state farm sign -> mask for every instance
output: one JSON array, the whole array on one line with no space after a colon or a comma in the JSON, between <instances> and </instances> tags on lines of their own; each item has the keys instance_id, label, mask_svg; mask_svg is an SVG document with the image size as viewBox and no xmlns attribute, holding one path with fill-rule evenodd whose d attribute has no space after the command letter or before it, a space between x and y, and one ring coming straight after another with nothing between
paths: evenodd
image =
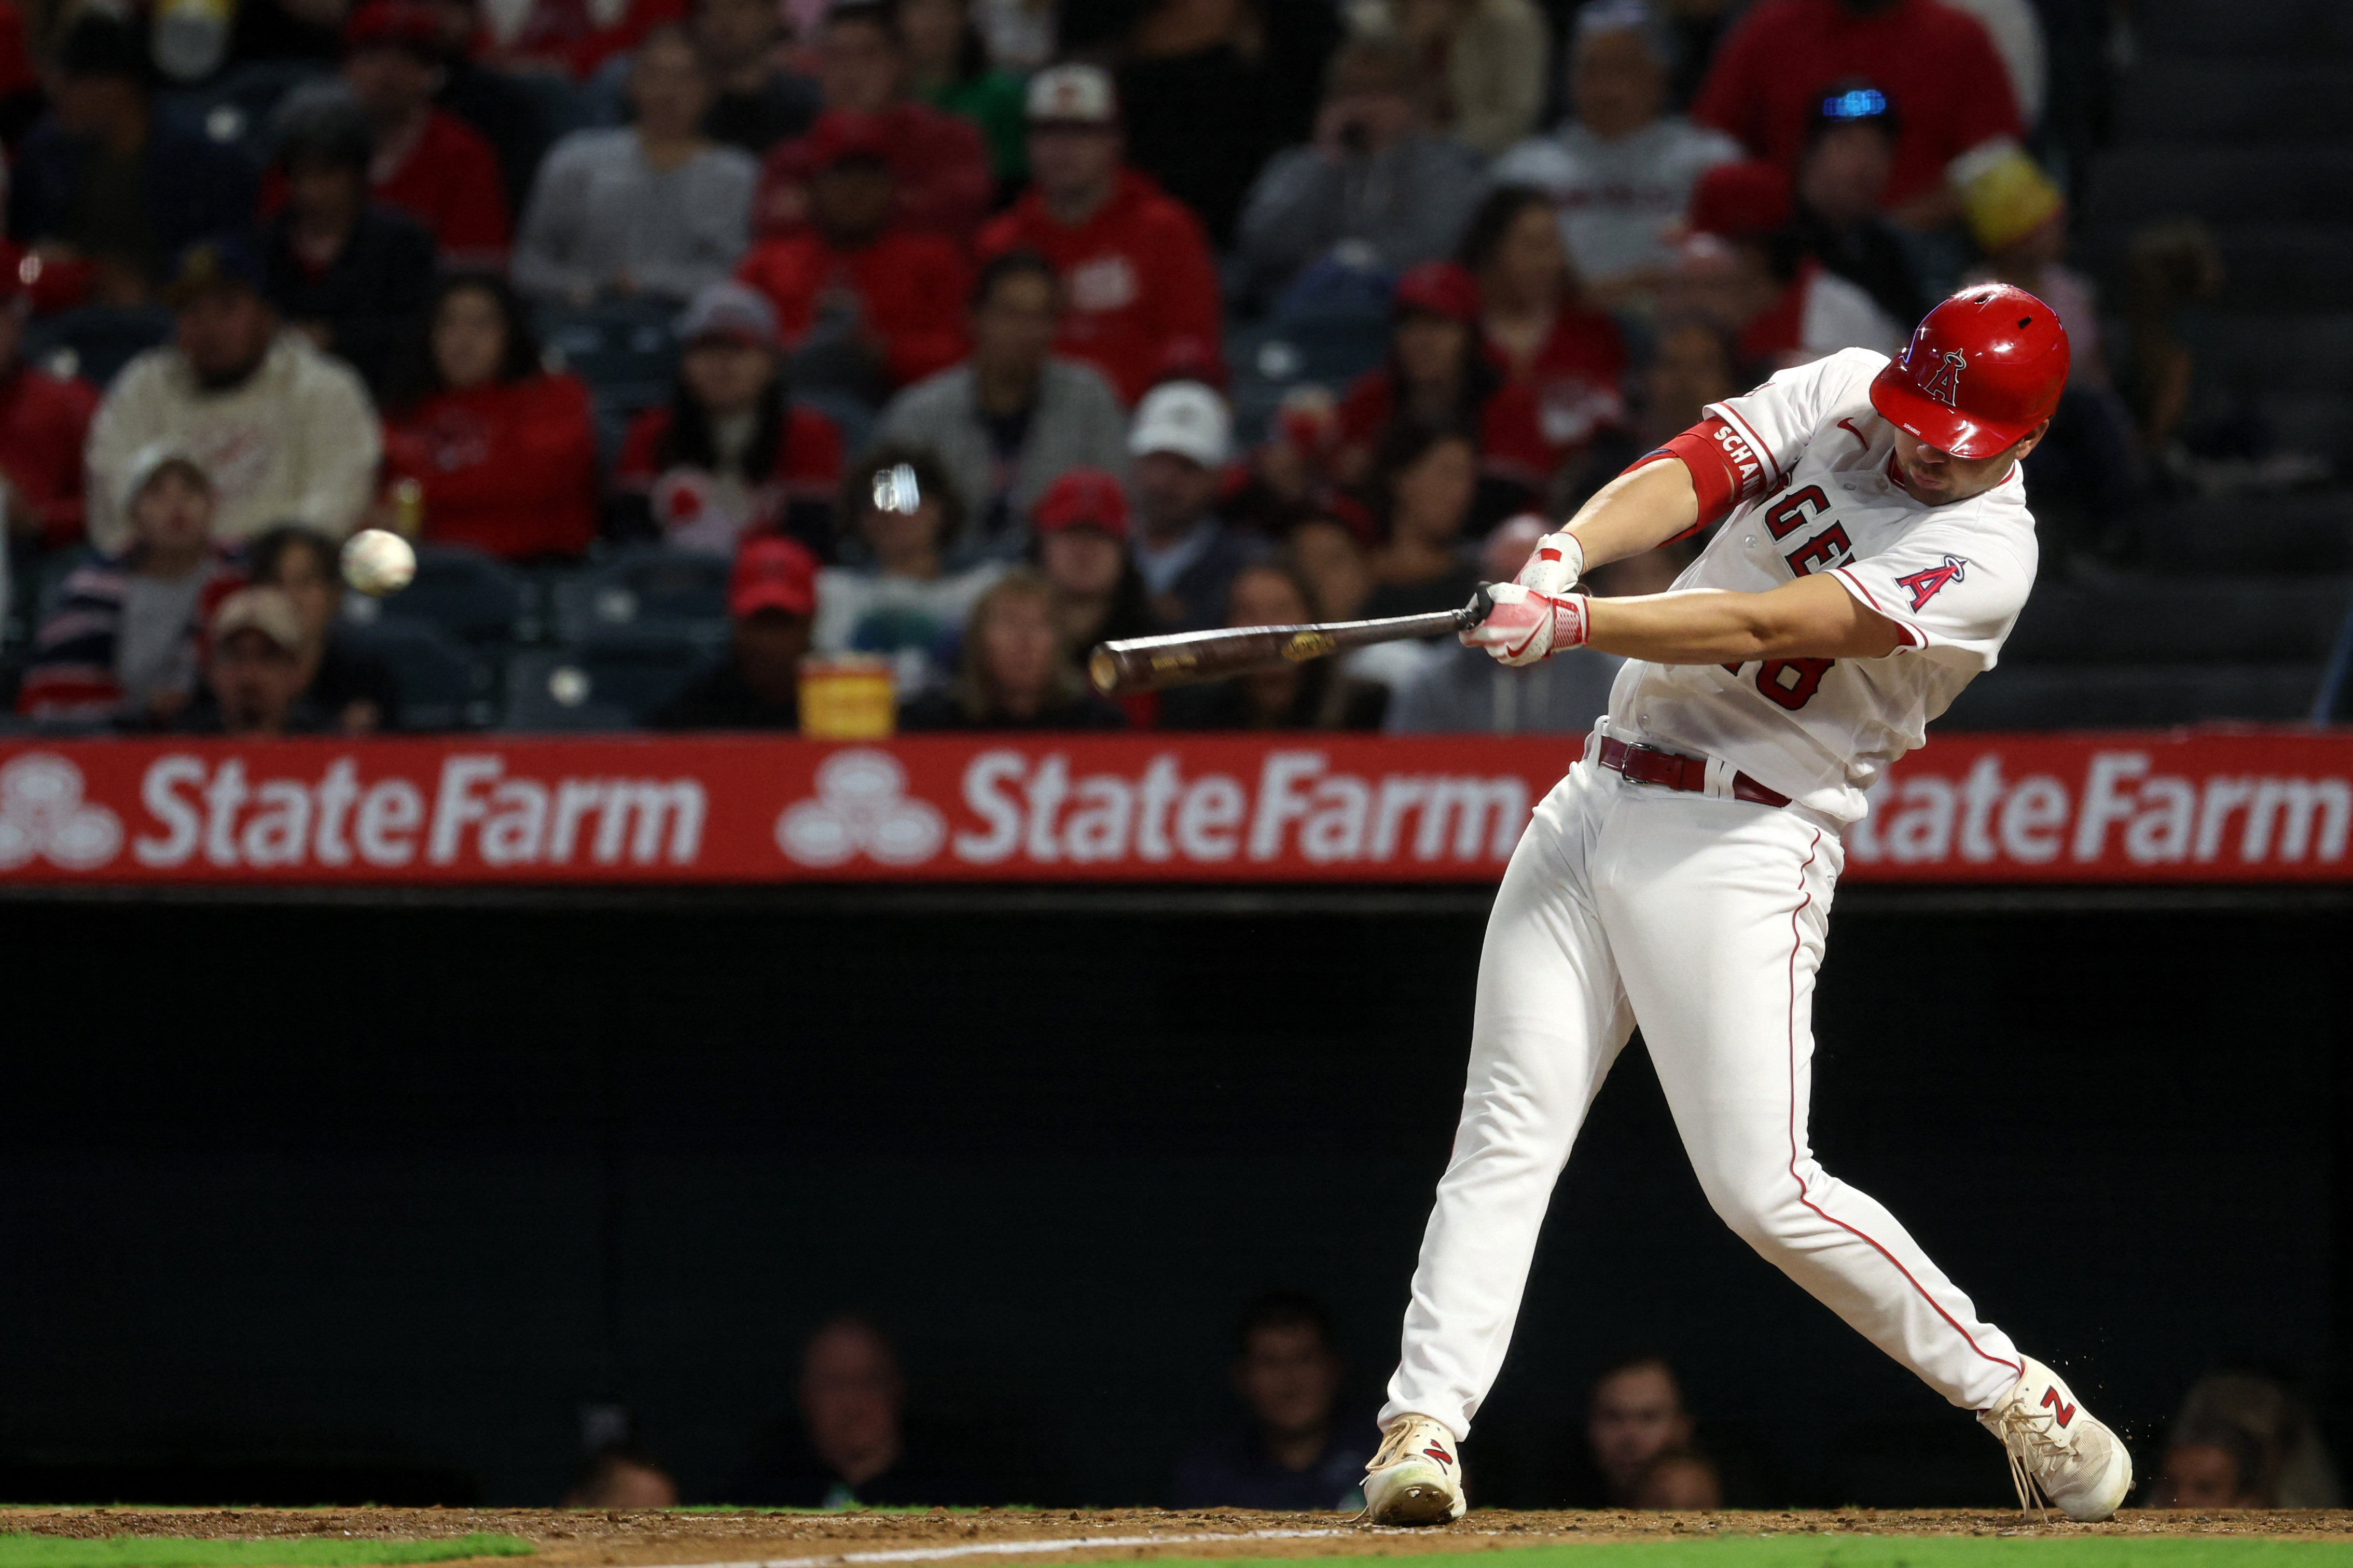
<instances>
[{"instance_id":1,"label":"state farm sign","mask_svg":"<svg viewBox=\"0 0 2353 1568\"><path fill-rule=\"evenodd\" d=\"M96 742L0 745L0 880L64 882L607 882L965 880L1493 882L1535 805L1577 756L1575 739L1003 735L843 746L753 737ZM1849 831L1849 877L1869 880L2086 881L2353 879L2353 734L2213 731L2158 735L1961 736L1940 739L1880 782L1870 818Z\"/></svg>"}]
</instances>

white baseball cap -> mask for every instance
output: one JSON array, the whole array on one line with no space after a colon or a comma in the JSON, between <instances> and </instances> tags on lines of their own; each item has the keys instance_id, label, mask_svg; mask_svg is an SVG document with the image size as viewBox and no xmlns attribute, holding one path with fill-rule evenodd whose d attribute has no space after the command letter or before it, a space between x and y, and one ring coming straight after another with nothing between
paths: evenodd
<instances>
[{"instance_id":1,"label":"white baseball cap","mask_svg":"<svg viewBox=\"0 0 2353 1568\"><path fill-rule=\"evenodd\" d=\"M1118 121L1118 105L1113 79L1108 71L1094 65L1072 63L1052 67L1031 77L1027 89L1026 116L1029 121L1109 125Z\"/></svg>"},{"instance_id":2,"label":"white baseball cap","mask_svg":"<svg viewBox=\"0 0 2353 1568\"><path fill-rule=\"evenodd\" d=\"M1223 398L1212 388L1197 381L1176 381L1152 388L1138 405L1129 437L1129 450L1134 457L1169 451L1190 458L1207 468L1220 468L1229 459L1232 419Z\"/></svg>"}]
</instances>

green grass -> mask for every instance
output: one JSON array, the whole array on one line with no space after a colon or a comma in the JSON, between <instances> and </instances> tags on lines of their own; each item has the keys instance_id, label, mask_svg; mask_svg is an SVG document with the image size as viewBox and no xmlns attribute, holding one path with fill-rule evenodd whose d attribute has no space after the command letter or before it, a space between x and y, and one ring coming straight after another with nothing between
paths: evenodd
<instances>
[{"instance_id":1,"label":"green grass","mask_svg":"<svg viewBox=\"0 0 2353 1568\"><path fill-rule=\"evenodd\" d=\"M362 1568L439 1562L465 1558L528 1555L534 1550L528 1542L512 1536L481 1533L427 1541L394 1541L333 1537L295 1537L269 1540L117 1536L96 1539L0 1532L0 1568Z\"/></svg>"},{"instance_id":2,"label":"green grass","mask_svg":"<svg viewBox=\"0 0 2353 1568\"><path fill-rule=\"evenodd\" d=\"M1725 1535L1648 1542L1575 1543L1470 1553L1400 1554L1389 1560L1403 1568L2327 1568L2353 1563L2353 1543L2270 1539L2084 1537L2069 1538L1791 1535ZM1302 1558L1261 1562L1218 1560L1218 1568L1302 1568Z\"/></svg>"}]
</instances>

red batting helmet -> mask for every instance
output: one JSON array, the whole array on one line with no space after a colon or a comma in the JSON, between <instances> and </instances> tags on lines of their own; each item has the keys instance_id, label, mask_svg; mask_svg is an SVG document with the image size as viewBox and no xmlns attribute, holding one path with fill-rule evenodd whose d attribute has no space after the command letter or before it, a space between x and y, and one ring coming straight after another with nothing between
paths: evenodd
<instances>
[{"instance_id":1,"label":"red batting helmet","mask_svg":"<svg viewBox=\"0 0 2353 1568\"><path fill-rule=\"evenodd\" d=\"M2050 306L2024 290L2002 283L1968 286L1935 307L1920 322L1904 351L1874 377L1869 394L1874 408L1894 425L1940 450L1968 460L1997 455L2021 439L2055 410L2067 377L2071 356L2067 332Z\"/></svg>"}]
</instances>

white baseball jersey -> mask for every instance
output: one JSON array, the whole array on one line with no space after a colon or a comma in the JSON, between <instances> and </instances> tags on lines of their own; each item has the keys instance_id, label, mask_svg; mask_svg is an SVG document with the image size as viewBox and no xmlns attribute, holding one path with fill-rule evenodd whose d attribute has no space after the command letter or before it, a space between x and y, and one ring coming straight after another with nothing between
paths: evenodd
<instances>
[{"instance_id":1,"label":"white baseball jersey","mask_svg":"<svg viewBox=\"0 0 2353 1568\"><path fill-rule=\"evenodd\" d=\"M1802 805L1843 824L1864 815L1864 791L1888 763L1924 742L1926 730L1977 673L1991 668L2027 599L2039 552L2020 471L1982 495L1938 506L1917 500L1893 479L1894 428L1873 409L1867 390L1887 356L1855 348L1778 374L1749 394L1711 406L1746 449L1733 455L1745 472L1752 462L1764 477L1757 497L1738 505L1674 587L1762 592L1808 574L1829 573L1854 597L1894 622L1907 642L1877 659L1789 659L1723 666L1672 666L1630 660L1613 686L1609 732L1688 754L1719 758Z\"/></svg>"}]
</instances>

